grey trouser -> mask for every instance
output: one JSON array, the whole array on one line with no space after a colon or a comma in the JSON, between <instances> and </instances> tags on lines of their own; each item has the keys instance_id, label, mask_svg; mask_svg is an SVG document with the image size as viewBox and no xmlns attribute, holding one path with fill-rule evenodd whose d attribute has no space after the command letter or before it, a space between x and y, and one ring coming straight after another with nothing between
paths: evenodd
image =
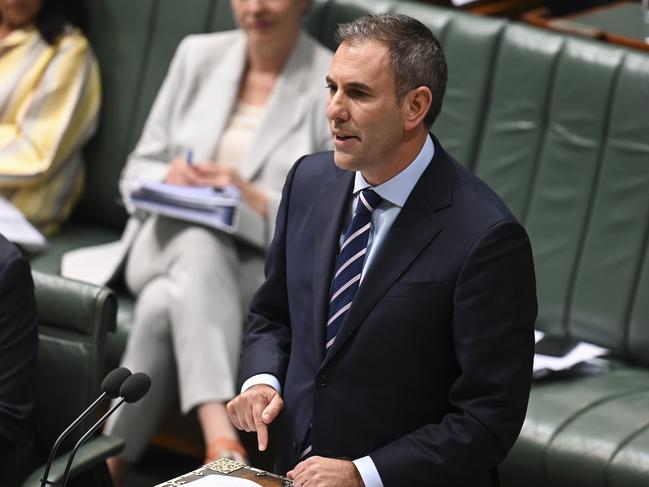
<instances>
[{"instance_id":1,"label":"grey trouser","mask_svg":"<svg viewBox=\"0 0 649 487\"><path fill-rule=\"evenodd\" d=\"M239 245L230 235L171 219L151 217L144 224L129 253L125 271L125 280L130 290L137 298L134 318L122 364L134 372L144 371L151 376L152 386L148 394L137 403L123 405L108 422L107 433L126 439L126 447L121 456L129 461L135 461L147 446L168 406L179 396L182 412L186 413L205 402L228 400L235 395L235 383L245 309L252 295L263 279L263 254L259 251Z\"/></svg>"}]
</instances>

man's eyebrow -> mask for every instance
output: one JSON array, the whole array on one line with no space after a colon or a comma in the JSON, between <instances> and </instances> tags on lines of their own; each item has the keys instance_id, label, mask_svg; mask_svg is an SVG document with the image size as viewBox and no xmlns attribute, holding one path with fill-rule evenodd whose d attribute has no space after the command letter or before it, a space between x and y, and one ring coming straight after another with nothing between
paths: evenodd
<instances>
[{"instance_id":1,"label":"man's eyebrow","mask_svg":"<svg viewBox=\"0 0 649 487\"><path fill-rule=\"evenodd\" d=\"M349 82L351 83L347 83L344 85L346 89L353 89L370 92L373 90L369 86L364 83L360 82Z\"/></svg>"},{"instance_id":2,"label":"man's eyebrow","mask_svg":"<svg viewBox=\"0 0 649 487\"><path fill-rule=\"evenodd\" d=\"M350 83L345 83L344 86L347 89L354 89L371 92L372 91L370 87L364 83L360 82L348 82ZM335 85L339 84L337 83L327 75L325 78L326 83L329 84L333 84Z\"/></svg>"}]
</instances>

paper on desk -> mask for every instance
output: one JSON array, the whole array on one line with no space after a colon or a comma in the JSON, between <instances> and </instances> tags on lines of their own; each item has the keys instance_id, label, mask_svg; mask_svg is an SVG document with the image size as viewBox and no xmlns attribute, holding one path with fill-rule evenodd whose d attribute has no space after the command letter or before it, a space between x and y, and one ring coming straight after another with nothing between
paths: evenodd
<instances>
[{"instance_id":1,"label":"paper on desk","mask_svg":"<svg viewBox=\"0 0 649 487\"><path fill-rule=\"evenodd\" d=\"M240 478L221 475L208 475L200 479L189 482L186 485L193 487L258 487L262 484L259 484L250 480Z\"/></svg>"},{"instance_id":2,"label":"paper on desk","mask_svg":"<svg viewBox=\"0 0 649 487\"><path fill-rule=\"evenodd\" d=\"M25 216L5 198L0 197L0 233L8 240L19 245L29 252L36 252L44 250L47 246L46 238L25 218Z\"/></svg>"},{"instance_id":3,"label":"paper on desk","mask_svg":"<svg viewBox=\"0 0 649 487\"><path fill-rule=\"evenodd\" d=\"M533 371L548 370L557 371L566 370L579 363L590 360L608 353L607 349L596 345L584 342L579 342L569 353L562 357L557 357L539 354L534 355ZM535 342L538 342L545 334L535 329Z\"/></svg>"}]
</instances>

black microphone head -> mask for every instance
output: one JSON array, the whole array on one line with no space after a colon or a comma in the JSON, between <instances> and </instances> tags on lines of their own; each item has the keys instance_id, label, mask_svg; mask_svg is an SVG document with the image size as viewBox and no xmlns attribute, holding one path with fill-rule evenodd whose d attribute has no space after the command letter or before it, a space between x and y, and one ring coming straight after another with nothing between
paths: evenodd
<instances>
[{"instance_id":1,"label":"black microphone head","mask_svg":"<svg viewBox=\"0 0 649 487\"><path fill-rule=\"evenodd\" d=\"M151 379L147 374L140 372L131 375L131 376L126 379L120 389L119 393L127 403L134 403L141 399L149 390L151 383Z\"/></svg>"},{"instance_id":2,"label":"black microphone head","mask_svg":"<svg viewBox=\"0 0 649 487\"><path fill-rule=\"evenodd\" d=\"M120 396L120 389L125 380L132 375L131 371L124 367L119 367L108 373L102 382L101 387L101 391L107 394L112 399L116 398Z\"/></svg>"}]
</instances>

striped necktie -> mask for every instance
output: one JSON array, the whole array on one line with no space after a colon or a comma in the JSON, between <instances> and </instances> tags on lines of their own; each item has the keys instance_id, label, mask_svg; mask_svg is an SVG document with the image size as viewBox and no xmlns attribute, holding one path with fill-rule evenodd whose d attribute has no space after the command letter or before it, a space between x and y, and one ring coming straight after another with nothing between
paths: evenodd
<instances>
[{"instance_id":1,"label":"striped necktie","mask_svg":"<svg viewBox=\"0 0 649 487\"><path fill-rule=\"evenodd\" d=\"M326 351L330 349L359 287L363 266L365 260L371 225L371 215L383 199L371 189L365 189L360 193L352 222L346 231L336 263L335 272L331 288L325 347ZM312 450L310 424L303 442L300 458L302 459L308 456Z\"/></svg>"},{"instance_id":2,"label":"striped necktie","mask_svg":"<svg viewBox=\"0 0 649 487\"><path fill-rule=\"evenodd\" d=\"M359 195L354 217L344 236L342 245L336 262L335 273L331 288L328 319L326 333L325 350L329 350L333 344L336 336L358 290L366 254L371 225L371 215L383 199L371 189L364 189Z\"/></svg>"}]
</instances>

